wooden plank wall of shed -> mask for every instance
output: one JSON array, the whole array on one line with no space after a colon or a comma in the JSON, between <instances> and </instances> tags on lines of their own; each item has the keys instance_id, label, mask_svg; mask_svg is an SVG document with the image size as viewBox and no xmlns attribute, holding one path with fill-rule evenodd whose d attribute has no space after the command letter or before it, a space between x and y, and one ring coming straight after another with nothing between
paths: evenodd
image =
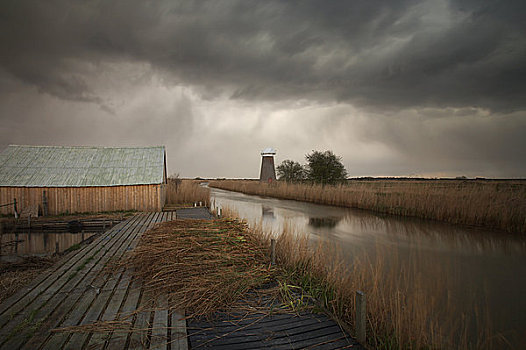
<instances>
[{"instance_id":1,"label":"wooden plank wall of shed","mask_svg":"<svg viewBox=\"0 0 526 350\"><path fill-rule=\"evenodd\" d=\"M93 187L52 187L48 188L36 187L0 187L0 204L9 203L16 197L19 212L25 208L32 206L42 206L42 199L43 191L46 191L48 200L48 209L49 215L54 215L66 213L79 213L126 210L151 211L160 211L164 203L164 188L163 184L153 185L115 186ZM12 206L0 208L0 214L12 214L13 210Z\"/></svg>"}]
</instances>

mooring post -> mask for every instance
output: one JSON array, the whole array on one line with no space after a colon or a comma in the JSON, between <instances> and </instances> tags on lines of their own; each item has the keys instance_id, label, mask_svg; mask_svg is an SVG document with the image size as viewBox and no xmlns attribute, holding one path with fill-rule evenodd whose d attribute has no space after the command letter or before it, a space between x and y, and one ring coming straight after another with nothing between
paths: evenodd
<instances>
[{"instance_id":1,"label":"mooring post","mask_svg":"<svg viewBox=\"0 0 526 350\"><path fill-rule=\"evenodd\" d=\"M356 337L359 343L364 344L366 343L366 294L360 291L356 291L356 295L355 299L356 309L355 321L356 325Z\"/></svg>"},{"instance_id":2,"label":"mooring post","mask_svg":"<svg viewBox=\"0 0 526 350\"><path fill-rule=\"evenodd\" d=\"M276 264L276 250L275 252L276 244L276 239L272 238L271 241L271 264L274 265Z\"/></svg>"},{"instance_id":3,"label":"mooring post","mask_svg":"<svg viewBox=\"0 0 526 350\"><path fill-rule=\"evenodd\" d=\"M222 215L221 210L221 209L219 206L217 209L217 217L220 218L221 218L221 213Z\"/></svg>"},{"instance_id":4,"label":"mooring post","mask_svg":"<svg viewBox=\"0 0 526 350\"><path fill-rule=\"evenodd\" d=\"M197 202L194 202L194 207L197 207Z\"/></svg>"},{"instance_id":5,"label":"mooring post","mask_svg":"<svg viewBox=\"0 0 526 350\"><path fill-rule=\"evenodd\" d=\"M17 202L15 197L13 200L14 212L15 219L16 218L18 218L17 206Z\"/></svg>"},{"instance_id":6,"label":"mooring post","mask_svg":"<svg viewBox=\"0 0 526 350\"><path fill-rule=\"evenodd\" d=\"M199 201L199 207L202 207L202 201Z\"/></svg>"}]
</instances>

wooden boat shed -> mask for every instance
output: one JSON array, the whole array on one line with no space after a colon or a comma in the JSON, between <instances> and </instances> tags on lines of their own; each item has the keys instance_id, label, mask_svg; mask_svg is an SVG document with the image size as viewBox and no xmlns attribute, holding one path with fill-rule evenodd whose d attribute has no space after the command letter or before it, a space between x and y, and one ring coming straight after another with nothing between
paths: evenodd
<instances>
[{"instance_id":1,"label":"wooden boat shed","mask_svg":"<svg viewBox=\"0 0 526 350\"><path fill-rule=\"evenodd\" d=\"M165 204L166 158L164 146L148 147L101 147L79 146L70 147L60 146L29 146L9 145L0 155L0 205L12 202L16 199L18 212L32 208L51 215L67 213L79 213L134 210L143 211L160 211ZM13 206L2 206L0 210L0 214L13 214Z\"/></svg>"}]
</instances>

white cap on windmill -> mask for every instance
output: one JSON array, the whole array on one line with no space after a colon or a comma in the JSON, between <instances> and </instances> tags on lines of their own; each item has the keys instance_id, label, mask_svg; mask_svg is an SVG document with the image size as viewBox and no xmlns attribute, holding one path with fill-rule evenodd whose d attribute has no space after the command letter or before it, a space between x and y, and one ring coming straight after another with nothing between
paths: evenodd
<instances>
[{"instance_id":1,"label":"white cap on windmill","mask_svg":"<svg viewBox=\"0 0 526 350\"><path fill-rule=\"evenodd\" d=\"M274 155L276 154L276 150L272 148L268 147L261 151L261 155L263 156L267 155L271 156L269 155Z\"/></svg>"}]
</instances>

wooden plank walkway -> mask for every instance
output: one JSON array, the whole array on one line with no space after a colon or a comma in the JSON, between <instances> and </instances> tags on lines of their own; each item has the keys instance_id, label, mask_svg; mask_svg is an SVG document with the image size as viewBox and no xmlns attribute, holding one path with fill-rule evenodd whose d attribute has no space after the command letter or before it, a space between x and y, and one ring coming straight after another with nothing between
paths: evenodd
<instances>
[{"instance_id":1,"label":"wooden plank walkway","mask_svg":"<svg viewBox=\"0 0 526 350\"><path fill-rule=\"evenodd\" d=\"M231 314L225 315L218 313L214 321L190 320L188 326L183 313L169 308L170 300L162 297L155 299L151 298L138 281L132 280L130 271L125 269L109 274L102 270L111 262L119 260L129 251L135 248L141 235L156 223L180 218L199 219L213 219L207 208L192 208L169 212L141 213L113 227L90 244L70 255L46 274L41 276L0 305L0 349L48 349L52 350L69 349L175 349L186 350L189 346L196 347L226 349L253 349L260 348L293 349L307 348L334 349L345 348L364 349L343 332L334 321L325 316L306 312L299 315L285 314L271 314L269 310L279 305L260 304L262 315ZM122 316L134 313L124 331L88 332L50 332L53 329L71 326L89 325L99 321L122 320Z\"/></svg>"},{"instance_id":2,"label":"wooden plank walkway","mask_svg":"<svg viewBox=\"0 0 526 350\"><path fill-rule=\"evenodd\" d=\"M151 299L143 291L139 283L131 280L130 270L114 271L111 275L104 272L104 267L110 262L118 260L135 247L141 234L156 223L174 219L176 214L172 212L162 213L141 213L117 225L99 237L93 242L55 266L53 270L41 276L0 305L0 349L183 349L187 349L186 330L186 323L176 310L170 310L166 299L158 299L155 305L148 304ZM117 319L118 315L125 315L145 309L130 319L134 332L84 332L80 333L50 332L55 328L91 324L97 321L109 321Z\"/></svg>"},{"instance_id":3,"label":"wooden plank walkway","mask_svg":"<svg viewBox=\"0 0 526 350\"><path fill-rule=\"evenodd\" d=\"M267 294L264 288L273 288L272 284L248 293L241 304L240 311L227 313L217 312L212 320L202 319L204 320L190 319L187 323L189 346L193 348L208 348L229 350L242 349L346 349L350 348L361 350L365 350L358 342L343 331L336 322L323 314L318 314L307 311L302 311L297 313L282 311L282 303Z\"/></svg>"}]
</instances>

